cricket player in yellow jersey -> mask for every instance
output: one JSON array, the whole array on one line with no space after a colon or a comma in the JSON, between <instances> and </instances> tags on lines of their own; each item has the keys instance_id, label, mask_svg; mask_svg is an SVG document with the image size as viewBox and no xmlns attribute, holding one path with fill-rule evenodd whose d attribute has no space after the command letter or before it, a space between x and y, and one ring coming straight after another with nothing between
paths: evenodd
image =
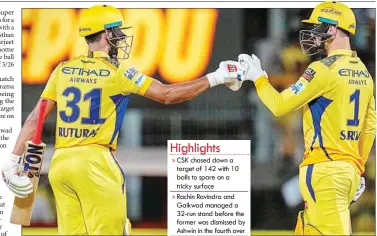
<instances>
[{"instance_id":1,"label":"cricket player in yellow jersey","mask_svg":"<svg viewBox=\"0 0 377 236\"><path fill-rule=\"evenodd\" d=\"M375 138L376 120L373 78L355 52L351 50L349 36L355 34L356 23L353 11L344 4L337 2L324 2L316 6L309 19L302 22L313 25L313 29L300 31L300 43L304 52L312 55L321 51L326 53L327 57L322 60L311 63L295 84L280 93L275 90L268 81L267 73L261 67L260 60L254 55L241 54L238 59L248 72L246 78L253 81L258 95L264 104L277 116L281 116L297 110L303 107L303 127L305 142L305 149L304 158L300 166L299 175L300 188L306 207L299 214L295 232L296 235L350 235L351 231L349 205L361 195L365 187L364 179L360 177L364 172L366 163Z\"/></svg>"},{"instance_id":2,"label":"cricket player in yellow jersey","mask_svg":"<svg viewBox=\"0 0 377 236\"><path fill-rule=\"evenodd\" d=\"M211 87L225 83L233 89L237 89L236 81L243 79L242 68L237 61L222 61L217 71L190 82L165 85L144 74L134 67L126 68L118 59L128 58L132 44L132 36L123 33L123 20L120 11L113 7L104 5L85 9L81 16L79 32L81 37L85 37L89 50L87 55L77 57L59 64L53 72L41 96L48 100L47 115L57 106L56 134L56 149L50 165L49 178L55 196L58 218L58 230L60 235L130 235L130 223L127 216L124 175L114 155L117 145L117 139L131 94L137 94L165 104L183 102L195 97ZM33 137L39 103L26 120L13 151L2 168L2 172L7 185L18 197L25 197L32 191L30 179L17 176L18 163L23 152L25 142Z\"/></svg>"}]
</instances>

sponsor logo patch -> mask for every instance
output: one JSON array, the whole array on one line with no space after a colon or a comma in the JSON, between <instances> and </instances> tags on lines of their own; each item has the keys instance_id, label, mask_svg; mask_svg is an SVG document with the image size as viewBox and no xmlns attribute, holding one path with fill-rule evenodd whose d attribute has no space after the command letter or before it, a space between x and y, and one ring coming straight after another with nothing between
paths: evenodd
<instances>
[{"instance_id":1,"label":"sponsor logo patch","mask_svg":"<svg viewBox=\"0 0 377 236\"><path fill-rule=\"evenodd\" d=\"M86 69L78 67L63 67L62 69L62 73L69 75L89 76L91 76L106 77L110 75L110 71L106 69Z\"/></svg>"},{"instance_id":2,"label":"sponsor logo patch","mask_svg":"<svg viewBox=\"0 0 377 236\"><path fill-rule=\"evenodd\" d=\"M91 28L80 28L79 30L80 32L83 31L91 31Z\"/></svg>"},{"instance_id":3,"label":"sponsor logo patch","mask_svg":"<svg viewBox=\"0 0 377 236\"><path fill-rule=\"evenodd\" d=\"M338 72L340 76L353 77L364 77L369 78L370 76L369 72L366 70L357 70L346 68L342 68L344 69L340 69Z\"/></svg>"},{"instance_id":4,"label":"sponsor logo patch","mask_svg":"<svg viewBox=\"0 0 377 236\"><path fill-rule=\"evenodd\" d=\"M228 71L231 72L237 72L237 67L235 65L229 64L226 66L228 67Z\"/></svg>"},{"instance_id":5,"label":"sponsor logo patch","mask_svg":"<svg viewBox=\"0 0 377 236\"><path fill-rule=\"evenodd\" d=\"M337 15L341 15L342 14L341 12L334 9L335 8L328 7L326 8L321 9L321 12L329 14Z\"/></svg>"},{"instance_id":6,"label":"sponsor logo patch","mask_svg":"<svg viewBox=\"0 0 377 236\"><path fill-rule=\"evenodd\" d=\"M298 95L305 87L305 85L301 82L297 81L299 82L297 82L294 84L290 86L290 88L295 95Z\"/></svg>"},{"instance_id":7,"label":"sponsor logo patch","mask_svg":"<svg viewBox=\"0 0 377 236\"><path fill-rule=\"evenodd\" d=\"M141 75L135 80L135 84L140 87L144 82L146 78L146 76L145 75Z\"/></svg>"},{"instance_id":8,"label":"sponsor logo patch","mask_svg":"<svg viewBox=\"0 0 377 236\"><path fill-rule=\"evenodd\" d=\"M311 68L307 68L303 74L302 77L309 82L313 79L315 74L316 74L316 71L315 70Z\"/></svg>"},{"instance_id":9,"label":"sponsor logo patch","mask_svg":"<svg viewBox=\"0 0 377 236\"><path fill-rule=\"evenodd\" d=\"M124 72L124 74L129 80L133 80L132 79L139 71L134 67L130 67L129 69Z\"/></svg>"}]
</instances>

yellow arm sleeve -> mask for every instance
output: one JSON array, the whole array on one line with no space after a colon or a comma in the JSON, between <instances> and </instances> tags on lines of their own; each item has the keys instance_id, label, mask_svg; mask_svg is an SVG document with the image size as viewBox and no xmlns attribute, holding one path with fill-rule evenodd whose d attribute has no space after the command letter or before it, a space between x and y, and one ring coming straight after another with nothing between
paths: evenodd
<instances>
[{"instance_id":1,"label":"yellow arm sleeve","mask_svg":"<svg viewBox=\"0 0 377 236\"><path fill-rule=\"evenodd\" d=\"M360 155L364 161L364 163L366 163L368 159L369 155L375 139L376 129L376 116L375 103L375 99L373 95L368 105L368 108L360 137L359 144L359 151Z\"/></svg>"},{"instance_id":2,"label":"yellow arm sleeve","mask_svg":"<svg viewBox=\"0 0 377 236\"><path fill-rule=\"evenodd\" d=\"M41 98L44 98L55 101L57 100L56 88L58 79L60 64L54 69L54 70L50 76L50 77L46 85L44 90L41 95Z\"/></svg>"},{"instance_id":3,"label":"yellow arm sleeve","mask_svg":"<svg viewBox=\"0 0 377 236\"><path fill-rule=\"evenodd\" d=\"M153 80L152 78L139 72L138 68L132 67L127 68L118 70L118 82L122 94L135 94L144 95L147 90L150 86Z\"/></svg>"},{"instance_id":4,"label":"yellow arm sleeve","mask_svg":"<svg viewBox=\"0 0 377 236\"><path fill-rule=\"evenodd\" d=\"M257 80L255 84L257 93L261 100L275 116L282 116L287 114L300 108L315 98L321 96L326 90L329 82L327 78L329 71L327 67L320 62L313 62L307 69L298 81L280 93L271 85L266 77L262 77Z\"/></svg>"}]
</instances>

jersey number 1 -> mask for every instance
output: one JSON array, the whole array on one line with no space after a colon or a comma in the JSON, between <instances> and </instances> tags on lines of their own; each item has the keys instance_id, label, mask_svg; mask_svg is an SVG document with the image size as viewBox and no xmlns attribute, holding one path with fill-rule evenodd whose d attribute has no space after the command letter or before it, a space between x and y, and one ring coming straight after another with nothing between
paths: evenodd
<instances>
[{"instance_id":1,"label":"jersey number 1","mask_svg":"<svg viewBox=\"0 0 377 236\"><path fill-rule=\"evenodd\" d=\"M100 118L101 96L101 89L94 89L84 95L83 102L89 100L90 104L89 111L89 117L82 118L81 121L82 124L101 124L105 122L105 118ZM66 111L59 111L60 117L64 122L71 123L77 121L80 116L80 108L78 105L81 100L81 92L78 88L74 87L70 87L63 91L63 96L68 97L72 94L73 96L72 100L66 102L68 103L65 105L71 109L71 113L69 116Z\"/></svg>"},{"instance_id":2,"label":"jersey number 1","mask_svg":"<svg viewBox=\"0 0 377 236\"><path fill-rule=\"evenodd\" d=\"M350 97L350 103L354 102L354 118L352 119L348 119L347 121L347 125L350 126L358 126L359 124L359 109L360 95L360 91L358 88Z\"/></svg>"}]
</instances>

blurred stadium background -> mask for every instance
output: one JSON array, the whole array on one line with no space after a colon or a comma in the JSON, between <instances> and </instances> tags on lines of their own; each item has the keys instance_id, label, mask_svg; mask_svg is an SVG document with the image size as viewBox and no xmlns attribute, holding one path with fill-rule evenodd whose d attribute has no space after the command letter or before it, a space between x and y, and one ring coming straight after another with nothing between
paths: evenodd
<instances>
[{"instance_id":1,"label":"blurred stadium background","mask_svg":"<svg viewBox=\"0 0 377 236\"><path fill-rule=\"evenodd\" d=\"M291 234L296 221L297 211L304 207L297 186L298 165L302 157L303 147L300 112L276 119L260 102L251 83L245 83L240 92L233 92L221 86L210 90L194 100L178 105L164 106L135 95L131 100L120 135L117 156L127 176L128 213L136 233L153 234L165 234L167 225L166 141L170 139L251 139L252 162L251 167L251 221L252 233L264 235ZM167 83L191 80L216 69L220 60L235 59L239 53L253 53L259 56L265 69L269 72L270 80L277 89L282 90L295 81L314 58L308 58L301 53L298 42L298 31L301 27L300 20L310 15L310 9L131 9L123 11L127 25L133 26L129 33L135 35L131 58L125 63L134 64L147 74ZM23 95L23 122L34 106L51 72L59 62L87 52L84 41L78 38L77 24L80 11L75 9L24 9L22 17ZM53 234L56 230L56 216L54 200L47 176L49 161L53 151L55 120L54 114L46 123L44 138L49 145L32 220L32 226L24 229L24 235ZM375 149L373 149L366 170L367 190L358 202L351 207L354 232L375 232ZM354 9L357 19L357 33L351 42L375 79L375 9Z\"/></svg>"}]
</instances>

